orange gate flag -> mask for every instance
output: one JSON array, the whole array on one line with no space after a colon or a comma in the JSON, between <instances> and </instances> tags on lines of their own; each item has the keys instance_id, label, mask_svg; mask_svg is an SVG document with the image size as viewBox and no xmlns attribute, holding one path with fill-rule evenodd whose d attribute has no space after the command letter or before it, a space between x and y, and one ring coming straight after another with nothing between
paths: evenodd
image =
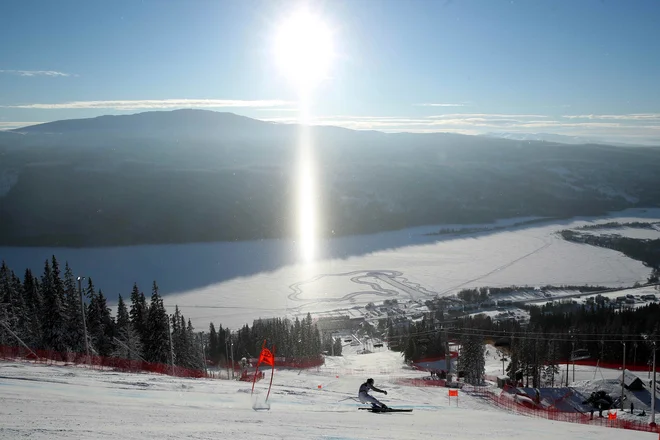
<instances>
[{"instance_id":1,"label":"orange gate flag","mask_svg":"<svg viewBox=\"0 0 660 440\"><path fill-rule=\"evenodd\" d=\"M265 364L270 365L272 369L271 374L270 382L266 399L267 402L271 389L273 380L275 360L274 355L266 346L266 340L264 340L261 351L255 371L252 387L252 394L254 391L254 387L256 382L256 378L261 364ZM273 351L275 351L275 346L273 346Z\"/></svg>"},{"instance_id":2,"label":"orange gate flag","mask_svg":"<svg viewBox=\"0 0 660 440\"><path fill-rule=\"evenodd\" d=\"M263 347L259 357L259 359L258 363L261 364L266 364L272 366L274 366L274 357L270 350L267 348Z\"/></svg>"},{"instance_id":3,"label":"orange gate flag","mask_svg":"<svg viewBox=\"0 0 660 440\"><path fill-rule=\"evenodd\" d=\"M449 397L458 397L458 390L451 390L450 388L449 393Z\"/></svg>"}]
</instances>

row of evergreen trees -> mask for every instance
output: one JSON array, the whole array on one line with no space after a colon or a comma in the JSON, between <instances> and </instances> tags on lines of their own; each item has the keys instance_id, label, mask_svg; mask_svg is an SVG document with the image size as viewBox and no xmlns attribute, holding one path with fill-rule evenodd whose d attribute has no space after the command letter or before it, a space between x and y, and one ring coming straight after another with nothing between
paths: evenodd
<instances>
[{"instance_id":1,"label":"row of evergreen trees","mask_svg":"<svg viewBox=\"0 0 660 440\"><path fill-rule=\"evenodd\" d=\"M299 358L320 356L322 345L320 335L310 316L293 322L279 319L256 321L252 327L246 325L233 335L227 328L210 324L208 333L195 332L190 320L186 320L177 305L171 317L167 312L155 281L152 286L149 300L136 284L132 288L129 305L119 294L116 317L112 316L106 297L101 290L97 290L90 278L84 285L75 276L67 263L62 276L59 262L54 256L45 263L43 274L38 278L27 268L22 280L3 262L0 268L0 319L11 331L0 324L0 345L17 345L16 336L33 350L44 349L59 352L85 353L85 346L83 320L87 327L88 343L91 354L160 363L169 363L173 357L175 365L195 369L203 368L206 359L216 362L226 362L233 351L234 359L257 356L265 338L270 346L277 345L278 356Z\"/></svg>"},{"instance_id":2,"label":"row of evergreen trees","mask_svg":"<svg viewBox=\"0 0 660 440\"><path fill-rule=\"evenodd\" d=\"M515 320L495 321L485 315L463 318L447 325L432 312L418 322L397 322L390 320L379 322L379 328L388 335L391 348L402 352L405 360L417 360L424 357L445 356L445 340L460 341L458 369L468 383L481 382L485 365L484 352L484 343L488 341L497 344L511 359L506 373L528 385L536 387L543 384L555 386L567 378L563 371L563 366L579 354L605 362L622 364L625 351L626 364L644 365L650 360L654 343L660 338L660 305L654 303L633 309L618 309L601 300L582 305L570 301L562 303L553 303L538 307L530 307L530 321L524 325Z\"/></svg>"},{"instance_id":3,"label":"row of evergreen trees","mask_svg":"<svg viewBox=\"0 0 660 440\"><path fill-rule=\"evenodd\" d=\"M208 359L214 363L224 364L234 356L233 360L247 359L258 356L265 340L269 349L274 350L275 357L284 357L290 359L302 359L319 358L323 348L320 333L310 314L301 320L297 318L293 322L287 319L276 318L255 320L252 326L245 325L233 334L227 329L220 327L216 330L214 324L210 323L208 338ZM338 351L334 355L341 355L341 342Z\"/></svg>"},{"instance_id":4,"label":"row of evergreen trees","mask_svg":"<svg viewBox=\"0 0 660 440\"><path fill-rule=\"evenodd\" d=\"M560 385L560 380L567 380L566 365L574 358L583 355L602 362L622 364L625 356L626 365L645 365L652 357L653 344L658 342L660 335L660 305L652 304L642 307L620 310L602 302L582 305L571 301L530 308L530 322L523 327L518 321L494 322L489 317L479 316L462 320L449 332L450 338L467 334L496 343L511 358L507 372L510 377L520 380L527 386Z\"/></svg>"}]
</instances>

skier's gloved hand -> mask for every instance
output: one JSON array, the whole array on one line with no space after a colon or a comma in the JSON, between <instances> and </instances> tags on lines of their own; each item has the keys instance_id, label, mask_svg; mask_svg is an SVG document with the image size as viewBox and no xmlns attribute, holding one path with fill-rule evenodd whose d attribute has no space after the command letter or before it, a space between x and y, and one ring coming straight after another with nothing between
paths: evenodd
<instances>
[{"instance_id":1,"label":"skier's gloved hand","mask_svg":"<svg viewBox=\"0 0 660 440\"><path fill-rule=\"evenodd\" d=\"M387 391L383 391L384 394L387 395Z\"/></svg>"}]
</instances>

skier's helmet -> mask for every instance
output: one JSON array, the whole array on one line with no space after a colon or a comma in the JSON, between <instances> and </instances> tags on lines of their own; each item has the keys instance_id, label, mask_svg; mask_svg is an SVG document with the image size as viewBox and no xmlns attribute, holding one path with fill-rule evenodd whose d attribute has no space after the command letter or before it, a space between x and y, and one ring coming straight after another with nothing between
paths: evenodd
<instances>
[{"instance_id":1,"label":"skier's helmet","mask_svg":"<svg viewBox=\"0 0 660 440\"><path fill-rule=\"evenodd\" d=\"M373 378L369 378L368 380L367 378L367 383L371 385L375 384L374 383L374 379Z\"/></svg>"}]
</instances>

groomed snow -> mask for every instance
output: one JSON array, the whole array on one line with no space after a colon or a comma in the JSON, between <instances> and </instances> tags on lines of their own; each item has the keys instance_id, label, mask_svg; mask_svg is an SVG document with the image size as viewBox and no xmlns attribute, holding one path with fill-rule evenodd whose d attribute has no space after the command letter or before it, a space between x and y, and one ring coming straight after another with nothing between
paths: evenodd
<instances>
[{"instance_id":1,"label":"groomed snow","mask_svg":"<svg viewBox=\"0 0 660 440\"><path fill-rule=\"evenodd\" d=\"M633 439L656 439L658 434L653 434L534 419L507 413L461 392L458 403L447 404L447 389L410 387L399 384L398 379L403 376L420 376L415 372L403 369L399 354L383 351L362 356L352 353L340 358L328 359L327 366L311 371L276 371L269 411L253 411L249 383L202 379L184 379L146 374L126 374L89 370L78 367L46 366L18 363L0 363L0 439L73 439L119 438L124 439L208 439L229 438L233 440L254 439L390 439L449 438L456 440L481 438L514 440L518 439L553 440L567 438L610 440ZM376 385L390 391L382 400L392 406L415 409L412 414L371 414L357 410L357 403L350 399L366 377L374 377ZM261 393L266 387L266 381L256 384Z\"/></svg>"}]
</instances>

